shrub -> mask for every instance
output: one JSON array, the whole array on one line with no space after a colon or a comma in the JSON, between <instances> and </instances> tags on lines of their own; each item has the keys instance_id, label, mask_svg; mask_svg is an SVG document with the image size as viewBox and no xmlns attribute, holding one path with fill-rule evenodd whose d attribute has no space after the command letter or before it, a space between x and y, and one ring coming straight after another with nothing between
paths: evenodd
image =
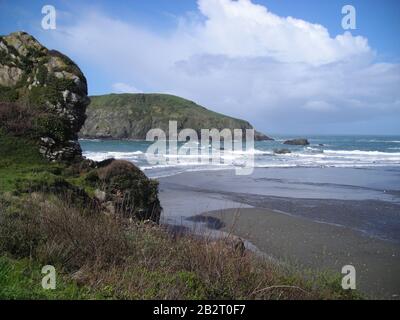
<instances>
[{"instance_id":1,"label":"shrub","mask_svg":"<svg viewBox=\"0 0 400 320\"><path fill-rule=\"evenodd\" d=\"M11 254L16 258L29 258L36 264L52 264L68 283L75 283L86 288L93 296L117 299L305 299L354 298L351 293L339 289L338 282L322 278L312 284L297 274L281 266L263 259L250 252L239 251L227 244L229 239L212 240L205 235L201 237L184 234L172 234L156 224L132 222L117 215L107 216L95 210L78 209L57 198L36 194L17 200L12 198L0 200L0 255Z\"/></svg>"},{"instance_id":2,"label":"shrub","mask_svg":"<svg viewBox=\"0 0 400 320\"><path fill-rule=\"evenodd\" d=\"M12 134L16 136L27 136L32 135L34 127L34 120L35 112L30 108L14 103L0 102L0 127Z\"/></svg>"},{"instance_id":3,"label":"shrub","mask_svg":"<svg viewBox=\"0 0 400 320\"><path fill-rule=\"evenodd\" d=\"M161 207L158 197L158 182L147 178L143 172L133 164L129 162L121 160L114 160L107 163L97 171L98 180L91 174L89 174L87 182L96 184L100 189L104 189L107 195L108 199L113 201L116 206L116 210L127 217L135 217L141 220L151 219L158 222L161 211Z\"/></svg>"},{"instance_id":4,"label":"shrub","mask_svg":"<svg viewBox=\"0 0 400 320\"><path fill-rule=\"evenodd\" d=\"M13 102L17 101L19 97L19 93L18 92L15 88L5 87L0 85L0 101L5 102Z\"/></svg>"},{"instance_id":5,"label":"shrub","mask_svg":"<svg viewBox=\"0 0 400 320\"><path fill-rule=\"evenodd\" d=\"M19 258L30 257L42 263L58 265L69 271L78 269L87 264L95 265L101 267L121 262L126 254L128 248L123 225L119 223L110 217L94 212L89 213L85 210L79 210L75 207L54 197L44 197L38 193L32 196L13 201L11 206L3 200L1 206L0 224L1 248L2 252L8 252Z\"/></svg>"},{"instance_id":6,"label":"shrub","mask_svg":"<svg viewBox=\"0 0 400 320\"><path fill-rule=\"evenodd\" d=\"M49 113L40 115L37 119L37 132L38 136L50 137L57 142L63 142L74 138L74 133L71 128L68 120L62 118L58 115Z\"/></svg>"}]
</instances>

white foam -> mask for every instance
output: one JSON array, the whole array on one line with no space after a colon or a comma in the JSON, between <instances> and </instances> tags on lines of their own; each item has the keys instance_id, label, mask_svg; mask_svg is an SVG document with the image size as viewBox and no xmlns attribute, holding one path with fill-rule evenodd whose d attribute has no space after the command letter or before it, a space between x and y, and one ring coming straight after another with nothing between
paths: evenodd
<instances>
[{"instance_id":1,"label":"white foam","mask_svg":"<svg viewBox=\"0 0 400 320\"><path fill-rule=\"evenodd\" d=\"M373 155L382 156L400 156L400 153L392 153L377 151L368 151L354 150L348 151L350 150L324 150L324 153L328 154L347 155L352 155L369 156Z\"/></svg>"},{"instance_id":2,"label":"white foam","mask_svg":"<svg viewBox=\"0 0 400 320\"><path fill-rule=\"evenodd\" d=\"M84 156L90 159L97 161L101 161L107 159L113 158L120 159L132 159L136 158L140 155L144 155L142 151L124 152L113 152L109 151L99 152L92 151L88 151L83 153Z\"/></svg>"},{"instance_id":3,"label":"white foam","mask_svg":"<svg viewBox=\"0 0 400 320\"><path fill-rule=\"evenodd\" d=\"M98 161L104 160L110 158L123 159L131 161L140 166L142 170L153 172L157 175L170 175L185 171L216 170L239 167L248 161L250 156L254 156L254 167L264 168L319 167L367 167L390 166L400 166L400 152L365 151L361 150L322 150L322 148L308 147L295 150L288 154L274 154L272 150L261 150L257 149L243 150L214 150L221 155L218 162L212 162L210 157L216 153L202 154L200 149L198 154L188 154L178 155L178 163L168 163L172 155L162 155L162 159L166 160L154 165L148 164L145 152L139 151L122 152L112 151L101 151L97 152L93 151L85 152L83 156ZM392 150L400 150L400 148L389 148Z\"/></svg>"}]
</instances>

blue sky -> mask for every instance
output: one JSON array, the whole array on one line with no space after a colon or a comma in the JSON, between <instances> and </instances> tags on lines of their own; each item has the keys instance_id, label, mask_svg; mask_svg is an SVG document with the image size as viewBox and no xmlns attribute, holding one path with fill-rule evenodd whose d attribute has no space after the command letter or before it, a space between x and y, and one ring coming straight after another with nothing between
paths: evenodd
<instances>
[{"instance_id":1,"label":"blue sky","mask_svg":"<svg viewBox=\"0 0 400 320\"><path fill-rule=\"evenodd\" d=\"M400 30L400 0L332 0L328 1L306 0L197 0L109 1L0 1L0 33L5 34L18 30L27 31L48 47L60 50L70 56L81 68L88 79L90 95L114 92L163 92L175 94L191 99L211 109L248 120L260 130L270 133L325 133L400 134L400 42L397 37ZM346 35L341 26L341 8L347 4L354 5L357 13L357 29ZM41 7L46 4L54 5L57 11L57 30L43 30L41 26Z\"/></svg>"}]
</instances>

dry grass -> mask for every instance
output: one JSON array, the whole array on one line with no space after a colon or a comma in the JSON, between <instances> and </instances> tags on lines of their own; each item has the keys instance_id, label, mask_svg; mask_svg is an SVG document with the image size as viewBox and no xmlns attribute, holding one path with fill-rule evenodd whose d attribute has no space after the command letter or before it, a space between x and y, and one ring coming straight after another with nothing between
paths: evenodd
<instances>
[{"instance_id":1,"label":"dry grass","mask_svg":"<svg viewBox=\"0 0 400 320\"><path fill-rule=\"evenodd\" d=\"M0 102L0 127L3 127L6 131L11 133L16 136L20 136L30 134L34 127L33 119L35 115L34 114L33 108L29 108L18 104L12 103Z\"/></svg>"},{"instance_id":2,"label":"dry grass","mask_svg":"<svg viewBox=\"0 0 400 320\"><path fill-rule=\"evenodd\" d=\"M118 215L108 216L95 211L80 210L56 198L51 198L38 194L33 194L25 199L11 202L3 200L0 205L0 235L1 239L0 252L18 258L28 258L41 264L52 264L65 275L68 280L88 289L98 297L118 299L312 299L349 298L326 281L316 286L277 265L262 259L251 252L239 250L232 243L230 239L213 240L187 235L172 234L163 228L151 222L141 223L122 218Z\"/></svg>"}]
</instances>

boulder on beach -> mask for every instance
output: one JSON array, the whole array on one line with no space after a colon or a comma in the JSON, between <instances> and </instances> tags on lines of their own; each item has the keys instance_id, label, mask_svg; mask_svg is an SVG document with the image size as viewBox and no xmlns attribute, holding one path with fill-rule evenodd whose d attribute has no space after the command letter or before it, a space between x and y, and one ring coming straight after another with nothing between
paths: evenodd
<instances>
[{"instance_id":1,"label":"boulder on beach","mask_svg":"<svg viewBox=\"0 0 400 320\"><path fill-rule=\"evenodd\" d=\"M296 145L305 146L310 144L308 140L304 138L297 138L299 139L295 139L287 140L285 141L284 144L289 145Z\"/></svg>"}]
</instances>

